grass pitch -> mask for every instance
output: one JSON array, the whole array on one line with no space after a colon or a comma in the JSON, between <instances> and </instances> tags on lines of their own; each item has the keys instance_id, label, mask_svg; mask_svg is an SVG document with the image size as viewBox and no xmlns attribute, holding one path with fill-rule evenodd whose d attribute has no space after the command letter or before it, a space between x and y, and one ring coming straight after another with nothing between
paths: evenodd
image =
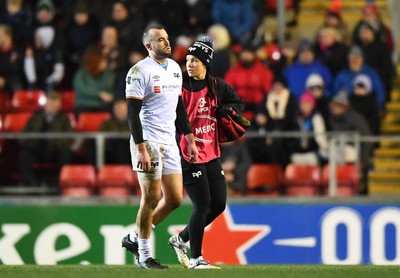
<instances>
[{"instance_id":1,"label":"grass pitch","mask_svg":"<svg viewBox=\"0 0 400 278\"><path fill-rule=\"evenodd\" d=\"M167 278L186 277L195 278L199 277L218 278L234 278L238 277L254 278L258 277L273 278L287 278L296 277L303 278L322 277L324 278L337 277L354 278L352 277L373 278L400 277L400 266L374 266L368 265L348 266L308 265L226 265L221 266L221 270L189 270L184 268L179 265L169 265L170 268L166 270L144 270L132 265L128 266L106 265L67 265L45 266L30 265L12 266L0 265L0 277L3 278L40 278L47 278L51 277L62 278L77 278L81 277L88 278L117 277L115 278L136 277L144 277L149 278L158 277Z\"/></svg>"}]
</instances>

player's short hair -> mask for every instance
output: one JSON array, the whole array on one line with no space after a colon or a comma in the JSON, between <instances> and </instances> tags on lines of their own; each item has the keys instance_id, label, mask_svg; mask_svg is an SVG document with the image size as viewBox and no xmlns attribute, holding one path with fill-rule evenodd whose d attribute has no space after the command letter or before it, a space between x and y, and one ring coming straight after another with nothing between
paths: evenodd
<instances>
[{"instance_id":1,"label":"player's short hair","mask_svg":"<svg viewBox=\"0 0 400 278\"><path fill-rule=\"evenodd\" d=\"M146 27L143 32L142 41L143 45L146 46L146 44L150 42L151 39L150 30L156 29L159 30L163 30L161 29L167 30L161 25L150 25Z\"/></svg>"}]
</instances>

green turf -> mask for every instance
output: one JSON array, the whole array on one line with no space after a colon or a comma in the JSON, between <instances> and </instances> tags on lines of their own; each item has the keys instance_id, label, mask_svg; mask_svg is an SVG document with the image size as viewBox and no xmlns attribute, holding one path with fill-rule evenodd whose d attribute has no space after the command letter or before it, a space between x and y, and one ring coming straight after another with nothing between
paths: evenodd
<instances>
[{"instance_id":1,"label":"green turf","mask_svg":"<svg viewBox=\"0 0 400 278\"><path fill-rule=\"evenodd\" d=\"M237 266L225 265L221 267L221 270L190 270L182 268L180 265L170 265L170 268L166 270L147 270L139 269L135 266L90 265L68 265L46 266L27 265L17 266L10 266L0 265L0 278L18 277L39 278L54 277L58 278L71 277L75 278L79 277L88 278L114 277L118 278L133 277L144 277L148 278L157 277L167 278L186 277L195 278L199 277L216 278L222 277L227 278L245 277L248 278L263 277L267 278L318 277L337 277L354 278L352 277L373 278L400 277L400 266L372 266L368 265L352 266L301 265L253 265Z\"/></svg>"}]
</instances>

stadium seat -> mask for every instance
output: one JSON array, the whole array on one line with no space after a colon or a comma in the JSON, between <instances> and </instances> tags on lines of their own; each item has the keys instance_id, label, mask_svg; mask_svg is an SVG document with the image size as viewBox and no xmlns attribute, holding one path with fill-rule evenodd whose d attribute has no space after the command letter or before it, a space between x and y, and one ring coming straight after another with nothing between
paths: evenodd
<instances>
[{"instance_id":1,"label":"stadium seat","mask_svg":"<svg viewBox=\"0 0 400 278\"><path fill-rule=\"evenodd\" d=\"M249 195L269 195L274 196L279 195L279 189L282 184L282 180L283 172L282 167L278 164L261 164L253 164L251 165L247 174L247 188L249 192Z\"/></svg>"},{"instance_id":2,"label":"stadium seat","mask_svg":"<svg viewBox=\"0 0 400 278\"><path fill-rule=\"evenodd\" d=\"M336 164L337 184L337 196L352 196L357 193L358 188L360 183L360 174L355 164L351 163L347 164ZM322 183L323 189L325 194L328 194L329 190L329 176L330 178L329 163L323 167L322 172Z\"/></svg>"},{"instance_id":3,"label":"stadium seat","mask_svg":"<svg viewBox=\"0 0 400 278\"><path fill-rule=\"evenodd\" d=\"M76 130L82 132L93 132L98 131L103 121L107 120L107 119L111 118L111 113L107 112L84 112L79 114L77 122Z\"/></svg>"},{"instance_id":4,"label":"stadium seat","mask_svg":"<svg viewBox=\"0 0 400 278\"><path fill-rule=\"evenodd\" d=\"M0 115L5 113L9 112L9 111L11 104L11 98L8 92L2 91L0 93Z\"/></svg>"},{"instance_id":5,"label":"stadium seat","mask_svg":"<svg viewBox=\"0 0 400 278\"><path fill-rule=\"evenodd\" d=\"M30 112L36 111L44 106L46 102L46 95L44 91L40 90L18 90L20 91L15 91L12 97L11 103L12 109L12 111L17 112L25 111Z\"/></svg>"},{"instance_id":6,"label":"stadium seat","mask_svg":"<svg viewBox=\"0 0 400 278\"><path fill-rule=\"evenodd\" d=\"M32 112L18 112L16 113L9 113L5 115L3 123L3 131L8 132L19 132L23 130L28 121L32 114Z\"/></svg>"},{"instance_id":7,"label":"stadium seat","mask_svg":"<svg viewBox=\"0 0 400 278\"><path fill-rule=\"evenodd\" d=\"M105 165L99 168L97 177L98 189L101 196L115 197L124 196L130 196L134 191L135 195L138 188L138 184L136 176L136 172L133 171L131 165Z\"/></svg>"},{"instance_id":8,"label":"stadium seat","mask_svg":"<svg viewBox=\"0 0 400 278\"><path fill-rule=\"evenodd\" d=\"M318 195L320 192L321 168L317 165L309 165L289 164L285 169L284 173L283 184L285 188L287 195L304 196L311 196Z\"/></svg>"},{"instance_id":9,"label":"stadium seat","mask_svg":"<svg viewBox=\"0 0 400 278\"><path fill-rule=\"evenodd\" d=\"M61 190L61 194L64 196L83 197L87 197L93 195L95 190L96 184L96 171L94 166L90 164L80 164L72 165L74 164L69 164L63 166L60 173L59 182Z\"/></svg>"},{"instance_id":10,"label":"stadium seat","mask_svg":"<svg viewBox=\"0 0 400 278\"><path fill-rule=\"evenodd\" d=\"M67 90L65 91L61 91L60 94L62 102L62 110L66 112L72 112L74 108L75 96L75 91L73 90Z\"/></svg>"}]
</instances>

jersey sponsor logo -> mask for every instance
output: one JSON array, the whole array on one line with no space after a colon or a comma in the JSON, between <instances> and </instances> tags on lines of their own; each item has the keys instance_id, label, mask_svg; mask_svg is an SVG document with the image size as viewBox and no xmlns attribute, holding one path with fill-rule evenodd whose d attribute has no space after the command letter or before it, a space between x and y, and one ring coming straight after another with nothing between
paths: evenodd
<instances>
[{"instance_id":1,"label":"jersey sponsor logo","mask_svg":"<svg viewBox=\"0 0 400 278\"><path fill-rule=\"evenodd\" d=\"M208 107L204 107L206 103L206 101L204 97L201 97L199 100L199 106L198 111L199 113L206 112L210 109Z\"/></svg>"},{"instance_id":2,"label":"jersey sponsor logo","mask_svg":"<svg viewBox=\"0 0 400 278\"><path fill-rule=\"evenodd\" d=\"M155 86L153 87L154 89L154 93L161 93L161 86Z\"/></svg>"},{"instance_id":3,"label":"jersey sponsor logo","mask_svg":"<svg viewBox=\"0 0 400 278\"><path fill-rule=\"evenodd\" d=\"M193 172L192 175L193 177L200 178L200 177L202 174L203 173L199 170L198 172Z\"/></svg>"},{"instance_id":4,"label":"jersey sponsor logo","mask_svg":"<svg viewBox=\"0 0 400 278\"><path fill-rule=\"evenodd\" d=\"M204 134L215 130L215 123L212 123L210 124L199 127L196 127L195 130L195 135L200 134Z\"/></svg>"},{"instance_id":5,"label":"jersey sponsor logo","mask_svg":"<svg viewBox=\"0 0 400 278\"><path fill-rule=\"evenodd\" d=\"M180 73L174 73L174 77L179 78L180 78Z\"/></svg>"},{"instance_id":6,"label":"jersey sponsor logo","mask_svg":"<svg viewBox=\"0 0 400 278\"><path fill-rule=\"evenodd\" d=\"M140 84L140 79L138 78L133 78L130 76L128 76L126 81L129 85L135 82L136 82Z\"/></svg>"}]
</instances>

